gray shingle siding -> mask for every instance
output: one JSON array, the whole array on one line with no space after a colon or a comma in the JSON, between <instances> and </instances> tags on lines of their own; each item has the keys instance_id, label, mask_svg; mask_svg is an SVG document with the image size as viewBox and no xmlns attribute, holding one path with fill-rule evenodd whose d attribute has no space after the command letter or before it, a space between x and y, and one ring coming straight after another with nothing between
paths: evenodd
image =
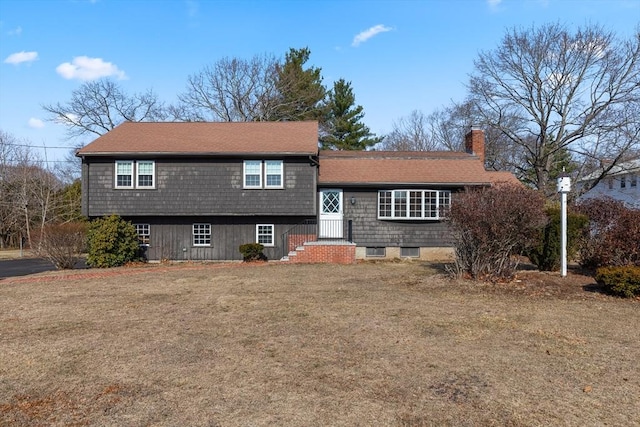
<instances>
[{"instance_id":1,"label":"gray shingle siding","mask_svg":"<svg viewBox=\"0 0 640 427\"><path fill-rule=\"evenodd\" d=\"M83 213L91 218L114 213L122 216L153 215L165 216L202 215L314 215L316 207L316 169L307 158L281 158L284 162L284 189L243 189L243 158L214 159L191 158L155 159L156 189L114 189L115 158L90 158L83 161ZM134 158L125 160L140 160Z\"/></svg>"},{"instance_id":2,"label":"gray shingle siding","mask_svg":"<svg viewBox=\"0 0 640 427\"><path fill-rule=\"evenodd\" d=\"M381 220L377 218L378 212L378 189L345 189L343 194L344 206L344 221L353 220L353 240L358 246L371 247L449 247L452 243L449 229L445 221L421 220L412 221L404 220ZM352 205L350 201L353 195L356 203Z\"/></svg>"}]
</instances>

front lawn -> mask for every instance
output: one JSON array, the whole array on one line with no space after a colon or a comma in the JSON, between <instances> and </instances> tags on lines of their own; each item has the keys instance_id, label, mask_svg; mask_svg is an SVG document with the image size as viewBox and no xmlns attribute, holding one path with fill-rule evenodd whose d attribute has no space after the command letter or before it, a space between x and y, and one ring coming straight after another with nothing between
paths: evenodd
<instances>
[{"instance_id":1,"label":"front lawn","mask_svg":"<svg viewBox=\"0 0 640 427\"><path fill-rule=\"evenodd\" d=\"M104 426L338 426L633 425L640 420L638 360L640 353L640 302L597 294L593 279L572 273L564 280L555 273L523 272L518 283L487 285L450 281L426 265L418 263L366 263L350 266L326 265L289 265L270 263L259 266L236 265L188 265L111 269L103 278L93 270L51 273L0 281L0 425Z\"/></svg>"}]
</instances>

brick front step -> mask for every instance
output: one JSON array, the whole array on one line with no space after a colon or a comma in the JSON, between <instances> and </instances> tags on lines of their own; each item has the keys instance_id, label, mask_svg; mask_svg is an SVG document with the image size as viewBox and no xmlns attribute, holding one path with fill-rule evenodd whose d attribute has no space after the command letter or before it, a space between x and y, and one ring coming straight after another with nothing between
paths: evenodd
<instances>
[{"instance_id":1,"label":"brick front step","mask_svg":"<svg viewBox=\"0 0 640 427\"><path fill-rule=\"evenodd\" d=\"M355 254L356 244L340 240L338 241L326 240L328 241L305 242L302 246L298 246L295 251L289 252L288 256L282 258L282 262L299 263L326 263L351 264L356 262Z\"/></svg>"}]
</instances>

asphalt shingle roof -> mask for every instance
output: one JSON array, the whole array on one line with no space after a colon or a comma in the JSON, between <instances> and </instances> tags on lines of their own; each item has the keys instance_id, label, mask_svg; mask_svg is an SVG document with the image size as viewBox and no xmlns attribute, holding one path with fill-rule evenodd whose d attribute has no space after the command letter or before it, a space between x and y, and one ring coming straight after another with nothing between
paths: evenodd
<instances>
[{"instance_id":1,"label":"asphalt shingle roof","mask_svg":"<svg viewBox=\"0 0 640 427\"><path fill-rule=\"evenodd\" d=\"M314 121L303 121L301 122L125 122L93 141L78 152L78 156L91 155L142 154L167 155L213 155L236 154L268 154L315 155L318 151L318 124Z\"/></svg>"},{"instance_id":2,"label":"asphalt shingle roof","mask_svg":"<svg viewBox=\"0 0 640 427\"><path fill-rule=\"evenodd\" d=\"M500 181L516 182L515 177L510 173L485 171L483 164L477 156L461 152L390 152L378 151L356 152L342 152L320 151L320 162L319 183L323 185L354 184L379 185L388 184L437 184L460 185L486 185Z\"/></svg>"},{"instance_id":3,"label":"asphalt shingle roof","mask_svg":"<svg viewBox=\"0 0 640 427\"><path fill-rule=\"evenodd\" d=\"M158 155L318 155L318 124L314 121L299 122L125 122L78 151L78 156ZM325 150L319 154L319 181L320 185L357 184L370 185L391 184L486 185L502 181L519 182L511 173L486 171L478 156L462 152L334 151Z\"/></svg>"}]
</instances>

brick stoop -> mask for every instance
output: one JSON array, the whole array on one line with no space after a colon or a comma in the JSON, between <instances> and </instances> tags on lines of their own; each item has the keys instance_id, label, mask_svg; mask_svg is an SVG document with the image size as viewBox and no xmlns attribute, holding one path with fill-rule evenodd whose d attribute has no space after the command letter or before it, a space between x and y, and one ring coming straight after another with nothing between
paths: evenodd
<instances>
[{"instance_id":1,"label":"brick stoop","mask_svg":"<svg viewBox=\"0 0 640 427\"><path fill-rule=\"evenodd\" d=\"M325 241L305 242L302 246L298 246L294 251L289 252L288 256L282 259L283 262L298 263L325 263L352 264L356 262L356 244L340 240L338 241Z\"/></svg>"}]
</instances>

